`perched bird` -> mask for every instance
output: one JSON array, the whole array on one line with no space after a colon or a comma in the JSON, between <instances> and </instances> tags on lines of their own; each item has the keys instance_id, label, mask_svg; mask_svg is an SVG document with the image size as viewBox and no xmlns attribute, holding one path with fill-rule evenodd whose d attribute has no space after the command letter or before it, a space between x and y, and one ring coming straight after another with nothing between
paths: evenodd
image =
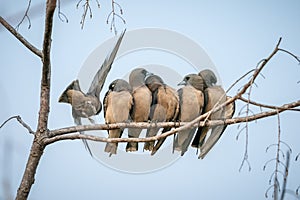
<instances>
[{"instance_id":1,"label":"perched bird","mask_svg":"<svg viewBox=\"0 0 300 200\"><path fill-rule=\"evenodd\" d=\"M202 71L197 74L202 77L205 83L205 88L204 92L205 100L205 108L203 114L211 110L215 107L225 102L227 98L226 94L223 88L219 85L215 85L217 81L215 74L211 70L207 69ZM203 159L206 155L219 139L225 130L226 126L222 125L217 126L207 127L199 127L197 131L196 135L192 143L192 147L200 148L200 152L199 157ZM211 114L208 119L213 120L222 120L228 118L232 118L235 111L235 104L234 102L226 106ZM209 137L205 140L207 133L211 128L211 133Z\"/></svg>"},{"instance_id":2,"label":"perched bird","mask_svg":"<svg viewBox=\"0 0 300 200\"><path fill-rule=\"evenodd\" d=\"M197 117L201 115L204 105L204 96L203 92L204 88L204 82L201 76L199 76L196 74L189 74L184 77L183 81L177 85L185 85L177 91L179 96L179 104L180 106L178 118L179 121L188 122L193 120ZM179 132L175 138L174 144L173 146L174 150L180 151L182 157L186 151L187 151L196 130L196 126Z\"/></svg>"},{"instance_id":3,"label":"perched bird","mask_svg":"<svg viewBox=\"0 0 300 200\"><path fill-rule=\"evenodd\" d=\"M145 78L150 75L152 74L146 70L142 68L137 68L133 70L132 71L129 76L129 83L132 88L133 104L133 106L131 112L131 120L134 122L144 122L148 121L152 99L152 94L151 92L145 84ZM143 129L137 128L128 128L128 134L129 138L138 138L142 130ZM138 149L138 143L136 142L128 142L126 148L126 152L131 151L129 152L137 151Z\"/></svg>"},{"instance_id":4,"label":"perched bird","mask_svg":"<svg viewBox=\"0 0 300 200\"><path fill-rule=\"evenodd\" d=\"M78 80L73 81L64 91L59 98L58 102L63 103L69 103L72 107L72 114L74 121L76 125L81 125L81 118L87 118L93 123L95 122L89 117L99 114L102 108L102 106L99 97L104 84L106 78L110 70L120 45L125 32L124 30L119 37L112 51L108 55L104 61L100 68L95 75L87 93L85 94L81 89ZM90 149L86 140L83 140L84 145L92 157L92 153ZM82 131L79 133L84 134Z\"/></svg>"},{"instance_id":5,"label":"perched bird","mask_svg":"<svg viewBox=\"0 0 300 200\"><path fill-rule=\"evenodd\" d=\"M151 75L145 81L147 86L152 93L152 101L149 119L153 122L164 122L175 121L177 118L179 110L179 98L177 92L172 88L165 84L163 80L159 76L155 75ZM146 142L144 146L144 150L152 151L151 155L154 155L159 148L162 144L165 139L166 138L159 140L154 149L154 142ZM147 137L155 136L159 130L159 128L147 128L146 138ZM163 133L170 130L172 128L164 128L162 132Z\"/></svg>"},{"instance_id":6,"label":"perched bird","mask_svg":"<svg viewBox=\"0 0 300 200\"><path fill-rule=\"evenodd\" d=\"M130 116L130 111L132 107L133 103L133 99L131 94L132 90L128 82L122 79L116 79L109 85L109 89L106 94L103 101L105 122L108 124L113 123L123 122L127 122ZM118 143L107 143L105 147L105 152L110 153L109 157L110 156L115 153L116 155ZM115 129L111 130L108 130L109 138L120 138L123 132L123 129Z\"/></svg>"}]
</instances>

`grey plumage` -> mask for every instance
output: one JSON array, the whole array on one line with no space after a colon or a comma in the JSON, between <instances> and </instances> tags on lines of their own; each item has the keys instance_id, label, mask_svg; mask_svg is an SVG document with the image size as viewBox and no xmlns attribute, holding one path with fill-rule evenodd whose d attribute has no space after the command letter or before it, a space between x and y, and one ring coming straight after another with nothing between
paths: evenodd
<instances>
[{"instance_id":1,"label":"grey plumage","mask_svg":"<svg viewBox=\"0 0 300 200\"><path fill-rule=\"evenodd\" d=\"M179 98L177 92L172 88L165 84L163 80L159 76L155 75L150 75L146 80L146 84L152 93L152 104L150 112L150 116L149 119L153 122L162 122L175 121L178 115L179 109ZM157 141L157 142L154 148L154 142L146 142L143 149L151 151L151 155L154 155L159 148L165 140L165 138ZM160 128L150 128L147 130L146 137L155 136ZM172 128L164 128L162 132L163 133L170 130Z\"/></svg>"},{"instance_id":2,"label":"grey plumage","mask_svg":"<svg viewBox=\"0 0 300 200\"><path fill-rule=\"evenodd\" d=\"M145 84L145 78L150 75L152 74L146 70L142 68L137 68L131 71L129 78L129 83L132 88L133 104L130 115L133 122L144 122L148 121L152 99L152 94L151 92ZM138 138L142 130L143 129L137 128L128 128L128 134L129 138ZM138 149L138 143L136 142L129 142L126 146L126 151L131 151L129 152L137 151Z\"/></svg>"},{"instance_id":3,"label":"grey plumage","mask_svg":"<svg viewBox=\"0 0 300 200\"><path fill-rule=\"evenodd\" d=\"M106 78L111 68L113 62L117 53L124 35L126 31L123 31L119 37L113 49L108 55L104 61L100 68L95 75L87 93L83 93L80 87L78 80L73 81L64 91L59 98L59 102L71 104L72 108L72 114L74 121L76 125L81 125L81 118L88 118L93 124L94 122L90 117L98 114L102 111L102 106L99 97L100 97L100 93L102 89ZM93 156L88 144L86 140L83 140L83 142L90 155ZM84 134L84 132L82 131L79 133Z\"/></svg>"},{"instance_id":4,"label":"grey plumage","mask_svg":"<svg viewBox=\"0 0 300 200\"><path fill-rule=\"evenodd\" d=\"M205 83L205 89L204 93L205 97L205 108L203 114L209 111L215 107L225 102L227 97L225 92L223 88L219 85L215 85L217 81L215 74L210 70L207 69L202 71L197 74L202 77ZM199 158L203 159L219 139L225 130L226 126L220 125L219 126L207 127L199 127L195 137L192 144L193 147L200 148L200 153ZM209 116L209 120L215 120L219 119L232 118L235 110L235 106L234 102L227 106L220 109ZM206 140L207 134L211 128L211 134Z\"/></svg>"},{"instance_id":5,"label":"grey plumage","mask_svg":"<svg viewBox=\"0 0 300 200\"><path fill-rule=\"evenodd\" d=\"M124 80L120 79L117 79L111 83L109 87L109 89L105 96L103 101L104 113L105 122L108 124L113 123L125 122L128 121L131 108L133 103L133 99L131 94L132 90L128 82ZM109 157L110 156L117 153L117 148L118 144L116 143L107 143L105 147L105 152L109 153ZM114 129L112 130L108 130L109 138L120 138L123 132L123 129Z\"/></svg>"},{"instance_id":6,"label":"grey plumage","mask_svg":"<svg viewBox=\"0 0 300 200\"><path fill-rule=\"evenodd\" d=\"M182 82L177 85L184 85L184 87L180 88L178 91L180 102L180 106L178 118L179 121L188 122L193 120L197 117L201 115L204 105L204 96L203 92L204 88L204 82L202 78L196 74L190 74L185 76ZM190 128L179 132L176 136L174 142L174 147L173 145L174 150L181 152L181 157L187 151L195 132L196 128Z\"/></svg>"}]
</instances>

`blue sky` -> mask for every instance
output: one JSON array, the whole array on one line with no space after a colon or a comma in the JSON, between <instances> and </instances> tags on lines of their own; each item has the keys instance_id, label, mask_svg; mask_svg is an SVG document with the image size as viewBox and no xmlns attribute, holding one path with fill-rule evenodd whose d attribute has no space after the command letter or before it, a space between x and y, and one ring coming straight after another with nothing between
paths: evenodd
<instances>
[{"instance_id":1,"label":"blue sky","mask_svg":"<svg viewBox=\"0 0 300 200\"><path fill-rule=\"evenodd\" d=\"M269 160L275 157L275 149L270 149L267 154L265 148L277 141L277 117L270 117L249 125L249 159L252 169L249 173L246 164L239 173L239 169L245 148L245 138L243 133L236 141L237 125L229 126L219 142L204 160L196 160L195 151L190 151L183 157L167 168L151 173L135 175L116 171L104 166L91 158L80 141L63 141L47 146L37 171L35 183L32 188L29 199L107 199L167 199L263 199L268 186L268 180L275 167L275 163L269 164L264 172L262 167ZM181 1L177 3L173 1L120 1L118 3L122 6L127 30L149 27L169 29L184 35L198 43L212 59L222 80L223 88L228 88L237 78L256 66L257 62L269 55L280 37L284 38L280 46L300 56L300 27L298 23L300 5L300 1ZM87 19L84 30L79 29L82 10L76 10L76 1L64 1L61 6L63 13L69 18L69 23L62 23L55 14L53 31L52 56L51 111L49 117L49 128L53 129L73 125L70 106L57 103L58 97L68 84L77 77L83 63L93 50L105 41L113 36L105 22L110 9L110 1L101 2L100 10L92 0L93 20ZM9 33L1 27L0 32L0 78L1 102L0 123L13 115L20 115L34 130L37 125L41 64L40 60L24 47ZM299 99L300 87L298 83L300 69L298 63L286 54L279 53L263 71L265 78L259 77L257 81L258 87L253 88L252 98L256 101L278 105ZM0 132L0 179L2 184L6 178L10 184L9 192L14 196L20 182L33 138L17 122L11 121ZM300 163L293 160L300 151L298 123L300 119L299 113L287 112L280 115L283 141L289 144L293 150L287 188L294 190L300 185ZM26 21L19 29L22 34L37 47L41 47L43 31L43 11L31 19L31 29L27 29ZM4 17L13 16L26 8L26 0L22 3L14 1L0 1L0 15ZM234 95L238 87L228 93ZM5 191L0 188L0 199ZM117 24L120 29L125 27L121 24Z\"/></svg>"}]
</instances>

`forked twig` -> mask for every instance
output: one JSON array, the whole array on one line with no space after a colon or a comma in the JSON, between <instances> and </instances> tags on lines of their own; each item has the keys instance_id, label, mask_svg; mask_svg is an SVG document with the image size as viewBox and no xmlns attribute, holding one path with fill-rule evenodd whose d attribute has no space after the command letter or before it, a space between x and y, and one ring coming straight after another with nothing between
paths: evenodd
<instances>
[{"instance_id":1,"label":"forked twig","mask_svg":"<svg viewBox=\"0 0 300 200\"><path fill-rule=\"evenodd\" d=\"M23 16L23 17L19 23L17 24L16 29L17 30L18 30L20 26L24 21L26 18L28 22L28 29L32 28L31 27L31 22L29 17L28 14L31 4L31 0L28 0L28 5L26 10Z\"/></svg>"},{"instance_id":2,"label":"forked twig","mask_svg":"<svg viewBox=\"0 0 300 200\"><path fill-rule=\"evenodd\" d=\"M83 1L85 1L82 6L83 8L83 12L82 17L80 22L81 26L81 29L83 29L85 22L87 14L89 14L90 19L92 18L93 14L92 15L92 10L90 4L90 0L79 0L77 4L76 3L76 8L78 9L80 5ZM100 4L98 0L96 0L96 1L98 8L100 8Z\"/></svg>"},{"instance_id":3,"label":"forked twig","mask_svg":"<svg viewBox=\"0 0 300 200\"><path fill-rule=\"evenodd\" d=\"M0 129L7 123L11 120L14 119L16 119L23 127L27 129L30 134L35 134L35 133L30 127L30 126L25 123L20 116L16 115L18 116L13 116L4 121L0 126Z\"/></svg>"},{"instance_id":4,"label":"forked twig","mask_svg":"<svg viewBox=\"0 0 300 200\"><path fill-rule=\"evenodd\" d=\"M125 23L126 25L126 22L124 18L122 17L123 13L122 7L117 2L113 0L111 0L111 9L112 9L110 13L109 12L108 16L106 20L106 22L108 25L110 20L110 31L114 31L115 35L117 35L117 30L115 22L115 17L116 17L122 21L124 25ZM118 10L120 14L117 13L116 9Z\"/></svg>"}]
</instances>

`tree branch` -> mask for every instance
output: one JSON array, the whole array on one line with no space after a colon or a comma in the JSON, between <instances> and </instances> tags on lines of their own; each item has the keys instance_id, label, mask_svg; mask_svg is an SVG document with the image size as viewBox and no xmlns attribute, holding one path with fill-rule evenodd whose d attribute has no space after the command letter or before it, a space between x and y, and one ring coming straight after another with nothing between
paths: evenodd
<instances>
[{"instance_id":1,"label":"tree branch","mask_svg":"<svg viewBox=\"0 0 300 200\"><path fill-rule=\"evenodd\" d=\"M107 24L109 24L109 19L110 21L110 31L114 31L115 35L117 35L117 30L115 22L115 17L119 18L123 23L124 24L126 24L126 22L124 18L122 17L123 13L123 11L121 5L116 2L115 0L111 0L111 5L112 9L111 11L108 15L106 21ZM120 11L119 12L120 14L117 13L116 9Z\"/></svg>"},{"instance_id":2,"label":"tree branch","mask_svg":"<svg viewBox=\"0 0 300 200\"><path fill-rule=\"evenodd\" d=\"M0 129L9 121L13 119L17 119L17 120L23 127L27 129L30 134L35 134L35 132L31 129L29 125L28 125L22 120L20 116L13 116L9 118L0 125Z\"/></svg>"},{"instance_id":3,"label":"tree branch","mask_svg":"<svg viewBox=\"0 0 300 200\"><path fill-rule=\"evenodd\" d=\"M25 19L27 19L29 24L28 27L29 30L31 26L31 22L29 17L28 14L31 4L31 0L29 0L28 3L28 5L26 10L23 16L23 17L19 23L17 24L16 29L18 30L20 25L24 22Z\"/></svg>"},{"instance_id":4,"label":"tree branch","mask_svg":"<svg viewBox=\"0 0 300 200\"><path fill-rule=\"evenodd\" d=\"M0 15L0 23L14 36L26 47L33 53L42 59L43 57L43 55L41 51L29 42L19 33L3 18Z\"/></svg>"},{"instance_id":5,"label":"tree branch","mask_svg":"<svg viewBox=\"0 0 300 200\"><path fill-rule=\"evenodd\" d=\"M246 117L238 117L230 119L222 120L213 120L204 122L202 121L200 122L196 119L203 118L207 113L200 116L194 120L190 122L172 122L150 123L120 123L110 124L88 125L75 126L49 131L49 137L45 141L46 144L50 144L57 141L63 140L86 139L95 141L116 143L121 142L145 142L158 140L164 138L181 131L192 127L205 126L227 125L241 123L248 121L249 122L266 117L272 116L295 107L300 106L300 99L299 101L293 102L289 104L283 105L280 110L273 110L253 115ZM162 134L156 136L144 138L106 138L89 135L83 134L71 134L80 131L103 130L113 129L120 128L152 128L156 127L158 128L167 127L171 127L169 126L178 127Z\"/></svg>"},{"instance_id":6,"label":"tree branch","mask_svg":"<svg viewBox=\"0 0 300 200\"><path fill-rule=\"evenodd\" d=\"M253 101L247 99L243 97L240 97L239 99L244 102L247 103L251 104L255 106L267 108L272 109L276 109L280 110L281 108L280 106L276 106L265 104L260 103ZM291 111L298 111L299 113L300 109L294 108L288 109Z\"/></svg>"},{"instance_id":7,"label":"tree branch","mask_svg":"<svg viewBox=\"0 0 300 200\"><path fill-rule=\"evenodd\" d=\"M48 116L50 109L49 110L50 94L51 68L50 56L51 44L52 39L51 39L53 23L53 16L56 6L56 0L47 0L45 22L44 38L43 47L43 56L42 63L43 61L42 76L41 84L40 101L40 106L37 130L31 147L30 153L23 176L21 183L18 189L17 194L16 200L23 200L27 199L31 188L34 182L37 167L39 163L41 157L46 146L44 140L47 135L48 131Z\"/></svg>"}]
</instances>

